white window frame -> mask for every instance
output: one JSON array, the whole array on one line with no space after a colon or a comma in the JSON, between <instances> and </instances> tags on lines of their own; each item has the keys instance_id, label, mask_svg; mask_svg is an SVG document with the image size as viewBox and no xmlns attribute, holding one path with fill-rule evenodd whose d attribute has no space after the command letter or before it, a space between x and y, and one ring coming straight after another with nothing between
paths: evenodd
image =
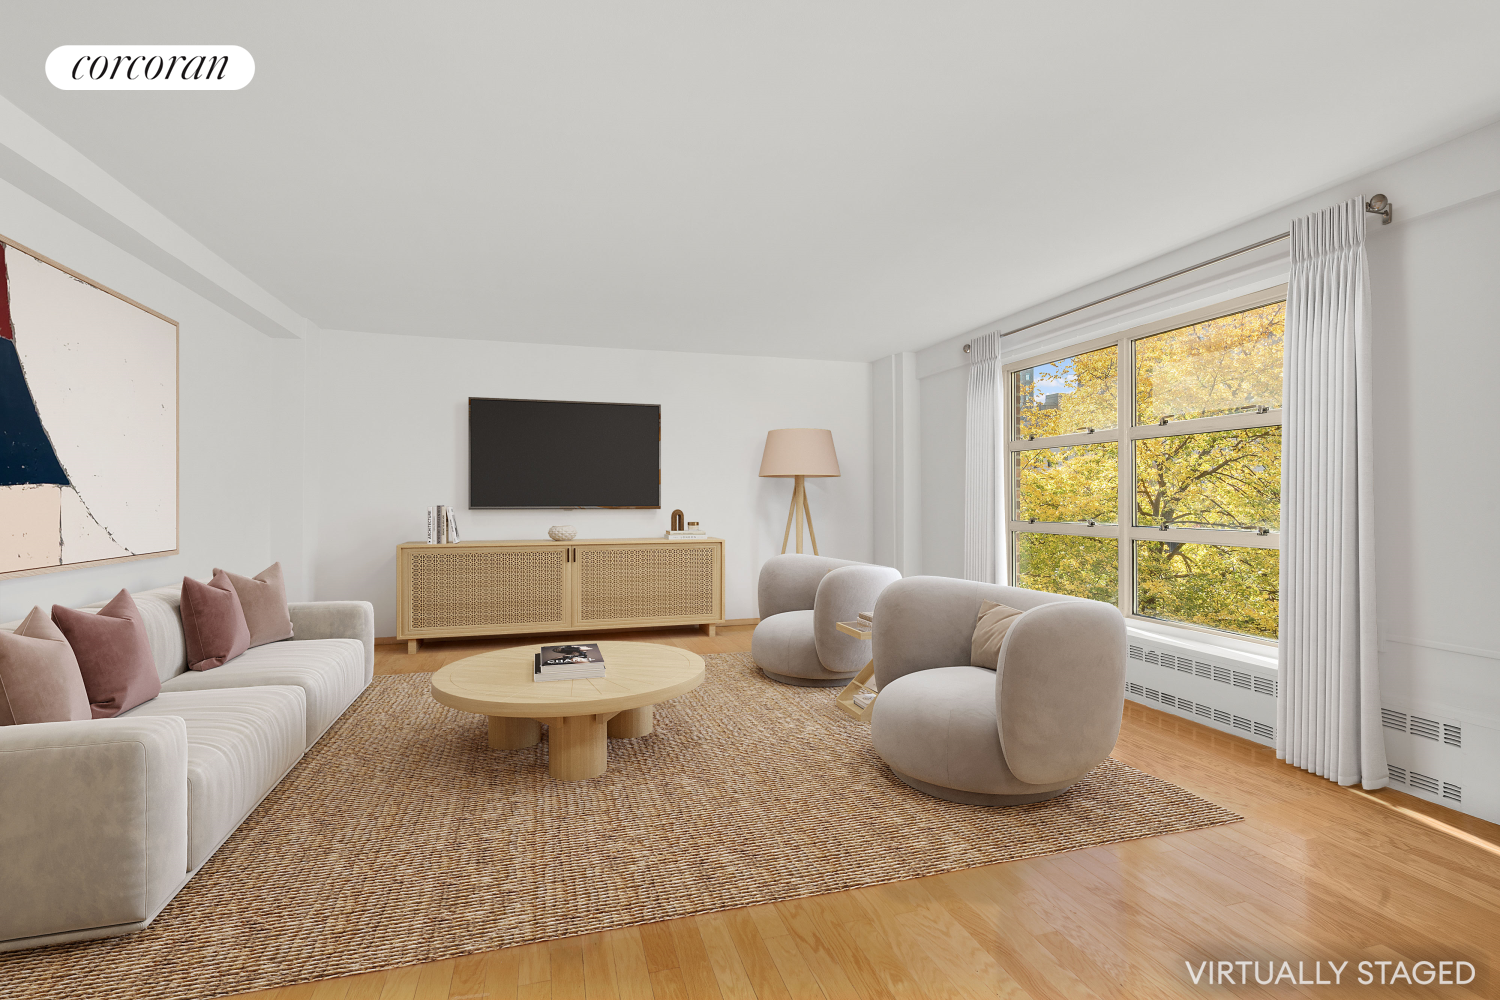
<instances>
[{"instance_id":1,"label":"white window frame","mask_svg":"<svg viewBox=\"0 0 1500 1000\"><path fill-rule=\"evenodd\" d=\"M1143 338L1285 300L1288 287L1285 283L1104 337L1054 349L1003 365L1002 438L1006 444L1004 452L1002 521L1007 531L1005 580L1016 586L1019 533L1059 534L1116 539L1118 544L1117 601L1121 613L1129 620L1275 647L1276 641L1184 622L1139 615L1135 611L1137 587L1133 549L1134 541L1161 541L1163 533L1158 527L1134 525L1135 493L1135 442L1143 439L1281 425L1283 409L1172 421L1165 425L1134 426L1136 408L1134 342ZM1081 522L1031 522L1017 520L1016 452L1111 442L1117 443L1118 484L1117 523L1089 525ZM1016 372L1113 346L1117 348L1117 428L1026 439L1018 436L1016 426ZM1172 540L1213 545L1281 549L1279 529L1264 536L1251 529L1171 528Z\"/></svg>"}]
</instances>

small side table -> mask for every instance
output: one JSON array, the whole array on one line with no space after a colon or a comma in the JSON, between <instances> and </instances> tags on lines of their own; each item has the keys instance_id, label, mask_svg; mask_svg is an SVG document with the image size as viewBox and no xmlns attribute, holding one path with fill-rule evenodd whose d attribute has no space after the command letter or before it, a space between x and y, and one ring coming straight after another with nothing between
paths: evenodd
<instances>
[{"instance_id":1,"label":"small side table","mask_svg":"<svg viewBox=\"0 0 1500 1000\"><path fill-rule=\"evenodd\" d=\"M868 723L873 710L874 696L862 707L854 701L855 696L864 692L874 695L878 693L873 679L874 663L872 659L840 693L836 700L837 707L844 713L857 721ZM836 627L840 632L862 640L870 640L872 636L872 628L869 622L861 620L854 622L837 622Z\"/></svg>"}]
</instances>

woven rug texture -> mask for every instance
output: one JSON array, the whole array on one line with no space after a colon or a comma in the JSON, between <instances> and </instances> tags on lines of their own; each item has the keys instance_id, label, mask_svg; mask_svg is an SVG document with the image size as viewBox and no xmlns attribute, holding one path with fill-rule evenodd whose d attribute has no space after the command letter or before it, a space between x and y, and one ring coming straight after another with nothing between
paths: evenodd
<instances>
[{"instance_id":1,"label":"woven rug texture","mask_svg":"<svg viewBox=\"0 0 1500 1000\"><path fill-rule=\"evenodd\" d=\"M745 653L708 655L705 685L655 710L656 732L644 738L610 741L608 772L599 779L563 784L548 778L546 741L526 750L491 751L484 718L440 706L428 695L429 674L381 676L307 754L147 930L123 937L0 955L0 998L207 998L404 965L669 918L842 890L1237 821L1238 815L1111 758L1058 799L1028 805L991 808L948 803L917 792L895 777L871 748L868 727L842 716L833 703L838 689L791 687L768 681Z\"/></svg>"}]
</instances>

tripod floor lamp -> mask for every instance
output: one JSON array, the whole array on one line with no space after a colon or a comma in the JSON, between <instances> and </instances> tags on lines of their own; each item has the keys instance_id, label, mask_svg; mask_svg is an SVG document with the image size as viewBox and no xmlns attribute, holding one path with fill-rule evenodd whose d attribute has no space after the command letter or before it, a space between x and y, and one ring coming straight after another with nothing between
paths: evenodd
<instances>
[{"instance_id":1,"label":"tripod floor lamp","mask_svg":"<svg viewBox=\"0 0 1500 1000\"><path fill-rule=\"evenodd\" d=\"M793 478L795 482L782 549L785 554L794 522L796 529L796 553L803 553L803 524L805 518L814 554L819 554L805 489L805 477L838 477L840 472L831 432L825 429L772 429L768 433L759 476Z\"/></svg>"}]
</instances>

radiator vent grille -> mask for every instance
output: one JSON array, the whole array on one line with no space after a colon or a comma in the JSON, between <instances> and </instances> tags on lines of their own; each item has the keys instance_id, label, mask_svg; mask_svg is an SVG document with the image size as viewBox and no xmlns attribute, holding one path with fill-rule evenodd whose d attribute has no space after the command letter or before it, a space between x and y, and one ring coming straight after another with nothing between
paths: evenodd
<instances>
[{"instance_id":1,"label":"radiator vent grille","mask_svg":"<svg viewBox=\"0 0 1500 1000\"><path fill-rule=\"evenodd\" d=\"M1413 715L1409 721L1410 728L1409 730L1412 735L1435 741L1440 740L1440 727L1438 722Z\"/></svg>"},{"instance_id":2,"label":"radiator vent grille","mask_svg":"<svg viewBox=\"0 0 1500 1000\"><path fill-rule=\"evenodd\" d=\"M1384 727L1398 731L1405 732L1407 727L1407 717L1405 713L1382 708L1382 722Z\"/></svg>"},{"instance_id":3,"label":"radiator vent grille","mask_svg":"<svg viewBox=\"0 0 1500 1000\"><path fill-rule=\"evenodd\" d=\"M1268 742L1274 742L1276 728L1273 722L1261 722L1237 713L1250 711L1259 716L1262 710L1253 704L1237 704L1241 696L1222 694L1215 698L1210 691L1194 689L1194 697L1185 697L1162 688L1147 686L1143 677L1142 682L1128 681L1125 690L1133 698L1207 722L1227 730ZM1240 670L1153 647L1146 642L1127 643L1127 659L1142 663L1158 665L1168 671L1186 675L1195 681L1185 685L1191 689L1198 680L1215 681L1239 690L1277 698L1280 684L1276 678L1255 673L1250 669ZM1226 710L1196 700L1196 696L1206 695L1229 706ZM1163 679L1160 683L1177 686L1171 679Z\"/></svg>"},{"instance_id":4,"label":"radiator vent grille","mask_svg":"<svg viewBox=\"0 0 1500 1000\"><path fill-rule=\"evenodd\" d=\"M1462 803L1461 787L1457 785L1446 782L1442 784L1442 794L1443 798Z\"/></svg>"},{"instance_id":5,"label":"radiator vent grille","mask_svg":"<svg viewBox=\"0 0 1500 1000\"><path fill-rule=\"evenodd\" d=\"M1437 779L1411 770L1409 773L1409 784L1413 787L1415 787L1433 794L1438 794L1440 790L1440 784Z\"/></svg>"},{"instance_id":6,"label":"radiator vent grille","mask_svg":"<svg viewBox=\"0 0 1500 1000\"><path fill-rule=\"evenodd\" d=\"M1390 780L1403 784L1407 784L1407 771L1403 768L1392 765L1388 765Z\"/></svg>"},{"instance_id":7,"label":"radiator vent grille","mask_svg":"<svg viewBox=\"0 0 1500 1000\"><path fill-rule=\"evenodd\" d=\"M1448 745L1461 748L1462 746L1462 738L1461 727L1451 724L1443 724L1443 742Z\"/></svg>"}]
</instances>

